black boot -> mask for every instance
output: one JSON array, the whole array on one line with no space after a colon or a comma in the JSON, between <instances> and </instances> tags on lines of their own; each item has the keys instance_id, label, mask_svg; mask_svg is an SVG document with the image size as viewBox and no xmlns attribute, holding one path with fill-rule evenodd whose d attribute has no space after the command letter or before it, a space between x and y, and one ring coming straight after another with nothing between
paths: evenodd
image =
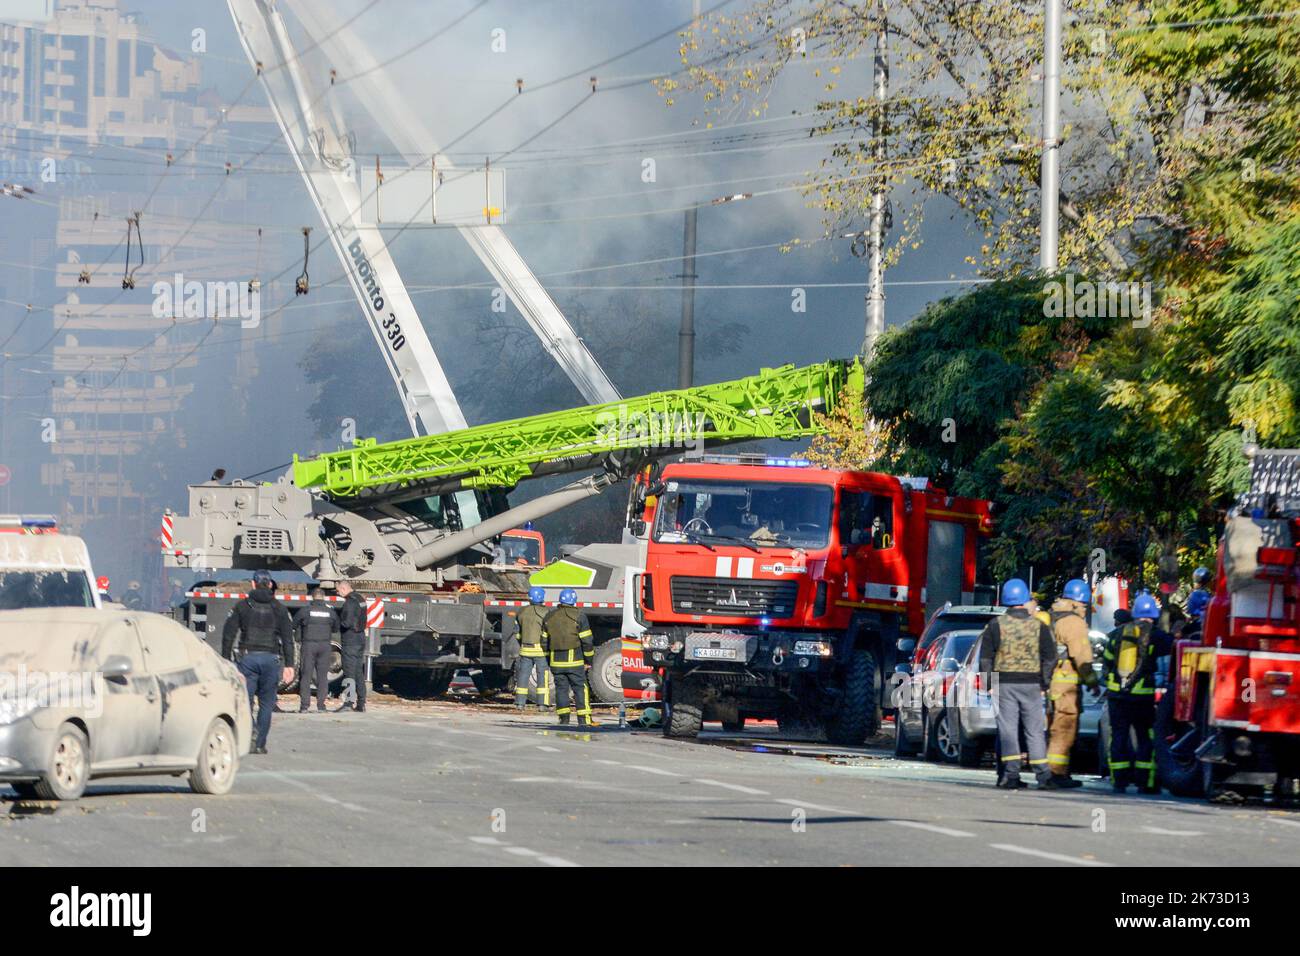
<instances>
[{"instance_id":1,"label":"black boot","mask_svg":"<svg viewBox=\"0 0 1300 956\"><path fill-rule=\"evenodd\" d=\"M1079 788L1083 786L1082 782L1074 779L1067 774L1063 775L1053 775L1052 779L1053 783L1053 789L1070 789Z\"/></svg>"},{"instance_id":2,"label":"black boot","mask_svg":"<svg viewBox=\"0 0 1300 956\"><path fill-rule=\"evenodd\" d=\"M1027 788L1027 784L1022 781L1018 774L1006 774L997 782L996 786L1001 789L1017 790Z\"/></svg>"},{"instance_id":3,"label":"black boot","mask_svg":"<svg viewBox=\"0 0 1300 956\"><path fill-rule=\"evenodd\" d=\"M570 715L564 714L559 716L558 720L559 724L564 725L568 725L570 722Z\"/></svg>"}]
</instances>

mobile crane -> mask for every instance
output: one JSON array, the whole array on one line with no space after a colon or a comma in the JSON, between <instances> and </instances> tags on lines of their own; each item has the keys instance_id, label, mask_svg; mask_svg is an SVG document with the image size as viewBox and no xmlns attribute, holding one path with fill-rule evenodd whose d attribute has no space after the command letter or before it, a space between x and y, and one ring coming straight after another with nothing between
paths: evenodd
<instances>
[{"instance_id":1,"label":"mobile crane","mask_svg":"<svg viewBox=\"0 0 1300 956\"><path fill-rule=\"evenodd\" d=\"M277 482L211 481L189 486L189 513L163 515L164 563L177 568L299 571L326 582L349 581L372 602L374 680L381 683L399 669L425 673L436 692L459 666L500 664L502 623L532 582L548 588L576 587L603 643L624 633L623 592L644 553L645 468L694 446L772 439L794 440L815 433L812 411L829 412L849 396L860 396L862 369L857 362L831 361L807 367L767 369L755 376L382 444L362 439L354 447L295 461ZM513 529L596 494L639 472L644 478L632 484L623 542L589 545L542 569L489 564L490 542ZM192 593L185 620L213 642L240 592L199 589ZM593 474L511 508L505 494L523 480L595 470Z\"/></svg>"}]
</instances>

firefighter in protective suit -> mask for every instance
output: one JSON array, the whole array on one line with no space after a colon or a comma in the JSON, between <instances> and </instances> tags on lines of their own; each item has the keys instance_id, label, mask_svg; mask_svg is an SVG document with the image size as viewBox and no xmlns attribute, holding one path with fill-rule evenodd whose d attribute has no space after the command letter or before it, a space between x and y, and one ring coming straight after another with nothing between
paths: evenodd
<instances>
[{"instance_id":1,"label":"firefighter in protective suit","mask_svg":"<svg viewBox=\"0 0 1300 956\"><path fill-rule=\"evenodd\" d=\"M1055 787L1062 789L1076 788L1083 785L1069 775L1070 754L1077 736L1082 704L1080 684L1095 688L1099 682L1093 667L1092 650L1085 616L1092 597L1090 587L1082 579L1072 579L1065 584L1061 597L1051 607L1051 628L1057 644L1058 660L1052 675L1048 693L1052 708L1047 757Z\"/></svg>"},{"instance_id":2,"label":"firefighter in protective suit","mask_svg":"<svg viewBox=\"0 0 1300 956\"><path fill-rule=\"evenodd\" d=\"M1134 601L1131 620L1110 632L1104 656L1104 669L1111 737L1109 763L1114 792L1124 793L1130 783L1136 783L1141 793L1158 794L1154 757L1155 678L1158 657L1170 653L1172 640L1157 624L1162 612L1158 603L1149 593L1143 592ZM1136 736L1136 750L1131 736Z\"/></svg>"},{"instance_id":3,"label":"firefighter in protective suit","mask_svg":"<svg viewBox=\"0 0 1300 956\"><path fill-rule=\"evenodd\" d=\"M579 726L585 727L591 724L590 694L586 674L594 653L591 627L586 615L577 609L577 595L575 590L566 587L560 594L560 606L551 611L544 620L542 630L542 641L556 685L556 711L560 724L567 725L570 721L570 714L576 710Z\"/></svg>"},{"instance_id":4,"label":"firefighter in protective suit","mask_svg":"<svg viewBox=\"0 0 1300 956\"><path fill-rule=\"evenodd\" d=\"M528 591L530 604L520 610L512 619L510 637L518 641L519 655L515 670L515 704L518 710L524 710L528 700L530 675L535 675L537 701L541 707L549 707L549 693L547 677L546 654L543 648L543 625L547 615L545 607L545 589L535 586Z\"/></svg>"}]
</instances>

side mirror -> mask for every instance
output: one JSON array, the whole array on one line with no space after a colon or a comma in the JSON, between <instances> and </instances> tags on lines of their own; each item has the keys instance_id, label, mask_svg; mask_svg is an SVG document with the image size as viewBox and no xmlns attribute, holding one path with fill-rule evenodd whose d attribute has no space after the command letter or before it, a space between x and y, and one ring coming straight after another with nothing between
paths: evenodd
<instances>
[{"instance_id":1,"label":"side mirror","mask_svg":"<svg viewBox=\"0 0 1300 956\"><path fill-rule=\"evenodd\" d=\"M906 657L910 657L914 652L916 648L916 640L912 638L903 638L898 640L896 646L899 653Z\"/></svg>"},{"instance_id":2,"label":"side mirror","mask_svg":"<svg viewBox=\"0 0 1300 956\"><path fill-rule=\"evenodd\" d=\"M912 675L912 668L910 664L905 662L896 664L894 670L895 674Z\"/></svg>"},{"instance_id":3,"label":"side mirror","mask_svg":"<svg viewBox=\"0 0 1300 956\"><path fill-rule=\"evenodd\" d=\"M133 671L132 661L124 655L110 655L99 669L104 679L115 683L124 684Z\"/></svg>"}]
</instances>

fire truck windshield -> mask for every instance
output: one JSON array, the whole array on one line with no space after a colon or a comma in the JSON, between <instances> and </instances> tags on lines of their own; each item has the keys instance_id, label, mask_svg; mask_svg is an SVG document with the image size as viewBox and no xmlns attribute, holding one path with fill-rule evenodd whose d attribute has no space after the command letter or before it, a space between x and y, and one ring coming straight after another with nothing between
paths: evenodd
<instances>
[{"instance_id":1,"label":"fire truck windshield","mask_svg":"<svg viewBox=\"0 0 1300 956\"><path fill-rule=\"evenodd\" d=\"M753 482L713 480L668 480L656 512L654 540L661 543L704 542L725 544L730 541L749 548L796 548L813 549L826 546L832 519L833 491L832 486L805 483Z\"/></svg>"}]
</instances>

